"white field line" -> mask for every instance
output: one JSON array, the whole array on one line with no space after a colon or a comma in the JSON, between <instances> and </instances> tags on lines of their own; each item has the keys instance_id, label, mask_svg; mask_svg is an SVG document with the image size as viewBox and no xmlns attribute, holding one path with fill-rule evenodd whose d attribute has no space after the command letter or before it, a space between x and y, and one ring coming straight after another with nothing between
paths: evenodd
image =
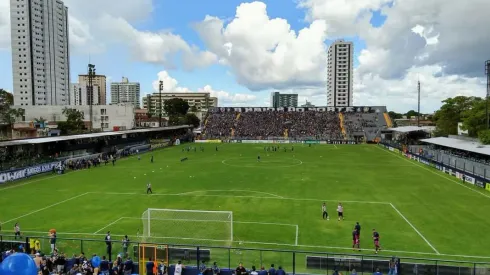
<instances>
[{"instance_id":1,"label":"white field line","mask_svg":"<svg viewBox=\"0 0 490 275\"><path fill-rule=\"evenodd\" d=\"M463 187L469 190L479 194L485 197L490 198L490 195L485 194L466 185L466 183L462 183L461 181L457 181L449 178L444 174L440 172L434 171L430 169L419 164L418 163L406 158L395 153L393 153L388 150L377 147L379 146L374 146L377 148L391 155L393 155L406 161L417 167L418 167L434 174L451 182L455 183L459 186Z\"/></svg>"},{"instance_id":2,"label":"white field line","mask_svg":"<svg viewBox=\"0 0 490 275\"><path fill-rule=\"evenodd\" d=\"M207 197L240 198L248 198L265 199L263 198L270 199L284 200L301 201L306 201L329 202L334 202L338 203L339 201L343 203L355 203L376 204L380 204L389 205L389 202L365 201L355 201L335 200L315 199L299 198L277 197L267 197L245 196L236 196L216 195L212 195L188 194L183 193L177 194L165 194L155 193L148 195L145 193L135 193L105 192L88 192L92 194L107 195L129 195L152 196L184 196L203 197Z\"/></svg>"},{"instance_id":3,"label":"white field line","mask_svg":"<svg viewBox=\"0 0 490 275\"><path fill-rule=\"evenodd\" d=\"M283 198L284 197L271 193L263 192L259 191L247 190L239 190L233 189L235 190L204 190L194 191L182 193L176 194L179 195L185 195L197 193L217 192L247 192L261 194L267 195L279 198Z\"/></svg>"},{"instance_id":4,"label":"white field line","mask_svg":"<svg viewBox=\"0 0 490 275\"><path fill-rule=\"evenodd\" d=\"M391 207L409 224L412 228L432 249L437 255L441 255L440 254L434 246L424 237L410 221L397 209L394 205L390 203Z\"/></svg>"},{"instance_id":5,"label":"white field line","mask_svg":"<svg viewBox=\"0 0 490 275\"><path fill-rule=\"evenodd\" d=\"M295 241L295 245L298 246L298 242L299 232L299 227L300 226L296 225L296 234Z\"/></svg>"},{"instance_id":6,"label":"white field line","mask_svg":"<svg viewBox=\"0 0 490 275\"><path fill-rule=\"evenodd\" d=\"M19 219L45 210L50 208L61 204L78 198L86 195L90 193L91 192L88 192L81 194L64 200L36 210L23 215L6 221L1 224L5 224Z\"/></svg>"},{"instance_id":7,"label":"white field line","mask_svg":"<svg viewBox=\"0 0 490 275\"><path fill-rule=\"evenodd\" d=\"M334 144L333 145L335 149L337 149L339 148Z\"/></svg>"},{"instance_id":8,"label":"white field line","mask_svg":"<svg viewBox=\"0 0 490 275\"><path fill-rule=\"evenodd\" d=\"M253 244L266 245L286 246L290 247L294 246L299 247L310 248L331 249L344 250L348 250L352 251L351 247L320 246L312 245L298 245L278 243L259 242L249 241L233 241L233 243ZM436 256L453 257L465 258L484 259L490 259L490 256L483 256L461 255L443 254L439 254L428 252L403 251L397 250L391 250L383 249L382 252L397 253L411 254L428 255ZM57 234L58 236L67 235L84 235L101 236L105 236L106 234L80 233L64 233L58 232ZM204 240L216 242L229 242L229 240L212 240L202 239L180 238L176 238L168 237L174 239ZM49 231L47 230L43 231L22 231L26 233L45 234ZM128 235L128 237L136 239L142 237L136 235ZM111 236L118 237L123 237L126 235L116 234L111 234ZM361 248L362 251L373 251L373 249L367 249ZM164 237L151 237L157 239L169 239Z\"/></svg>"},{"instance_id":9,"label":"white field line","mask_svg":"<svg viewBox=\"0 0 490 275\"><path fill-rule=\"evenodd\" d=\"M120 217L120 218L109 224L94 232L93 234L97 234L98 233L104 229L105 229L110 226L118 222L123 219L124 219L124 217Z\"/></svg>"}]
</instances>

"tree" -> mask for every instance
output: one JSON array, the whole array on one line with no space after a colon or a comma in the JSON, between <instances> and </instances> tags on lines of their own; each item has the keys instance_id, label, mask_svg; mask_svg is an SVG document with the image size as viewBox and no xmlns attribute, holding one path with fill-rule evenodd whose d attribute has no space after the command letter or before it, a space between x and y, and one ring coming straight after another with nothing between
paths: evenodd
<instances>
[{"instance_id":1,"label":"tree","mask_svg":"<svg viewBox=\"0 0 490 275\"><path fill-rule=\"evenodd\" d=\"M66 107L65 107L62 112L66 117L66 121L57 123L58 127L58 128L62 133L63 134L78 133L82 132L85 127L84 122L84 113L75 109L70 109Z\"/></svg>"},{"instance_id":2,"label":"tree","mask_svg":"<svg viewBox=\"0 0 490 275\"><path fill-rule=\"evenodd\" d=\"M169 118L168 122L169 126L175 126L180 125L180 120L178 116L169 116Z\"/></svg>"},{"instance_id":3,"label":"tree","mask_svg":"<svg viewBox=\"0 0 490 275\"><path fill-rule=\"evenodd\" d=\"M191 107L190 108L190 112L194 113L198 112L198 110L196 106L195 105Z\"/></svg>"},{"instance_id":4,"label":"tree","mask_svg":"<svg viewBox=\"0 0 490 275\"><path fill-rule=\"evenodd\" d=\"M479 136L479 132L487 129L486 120L486 111L485 100L480 98L476 98L473 102L471 107L463 112L463 116L461 120L462 124L462 129L468 131L468 136L475 137Z\"/></svg>"},{"instance_id":5,"label":"tree","mask_svg":"<svg viewBox=\"0 0 490 275\"><path fill-rule=\"evenodd\" d=\"M198 127L200 124L200 120L195 114L191 113L187 113L184 117L184 123L188 125L193 125L194 127Z\"/></svg>"},{"instance_id":6,"label":"tree","mask_svg":"<svg viewBox=\"0 0 490 275\"><path fill-rule=\"evenodd\" d=\"M479 132L478 133L478 137L481 143L485 145L486 145L490 144L490 130L486 129L488 130L483 130Z\"/></svg>"},{"instance_id":7,"label":"tree","mask_svg":"<svg viewBox=\"0 0 490 275\"><path fill-rule=\"evenodd\" d=\"M405 115L408 117L406 118L417 117L419 113L413 110L408 111Z\"/></svg>"},{"instance_id":8,"label":"tree","mask_svg":"<svg viewBox=\"0 0 490 275\"><path fill-rule=\"evenodd\" d=\"M480 100L482 98L461 96L458 96L453 98L449 98L441 102L444 103L439 110L435 112L434 117L433 117L436 124L436 135L443 136L452 135L456 135L458 131L458 122L462 122L465 116L465 112L471 109L476 101Z\"/></svg>"},{"instance_id":9,"label":"tree","mask_svg":"<svg viewBox=\"0 0 490 275\"><path fill-rule=\"evenodd\" d=\"M392 120L399 119L403 118L403 115L399 113L397 113L393 111L389 111L388 113L390 117Z\"/></svg>"},{"instance_id":10,"label":"tree","mask_svg":"<svg viewBox=\"0 0 490 275\"><path fill-rule=\"evenodd\" d=\"M2 89L0 89L0 124L6 125L12 127L12 125L16 122L17 118L22 117L25 115L25 110L21 108L16 109L12 108L13 102L13 95L10 93Z\"/></svg>"},{"instance_id":11,"label":"tree","mask_svg":"<svg viewBox=\"0 0 490 275\"><path fill-rule=\"evenodd\" d=\"M168 117L175 116L183 116L188 112L189 108L189 104L184 100L180 98L171 98L173 99L166 100L164 103L164 108L165 112L170 116Z\"/></svg>"}]
</instances>

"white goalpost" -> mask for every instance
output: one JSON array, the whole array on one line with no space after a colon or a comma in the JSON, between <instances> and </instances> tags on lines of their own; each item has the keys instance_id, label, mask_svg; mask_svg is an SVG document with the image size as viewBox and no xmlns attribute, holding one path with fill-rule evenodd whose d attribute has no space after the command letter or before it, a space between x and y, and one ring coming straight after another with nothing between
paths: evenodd
<instances>
[{"instance_id":1,"label":"white goalpost","mask_svg":"<svg viewBox=\"0 0 490 275\"><path fill-rule=\"evenodd\" d=\"M191 210L165 209L160 209L150 208L142 213L143 229L143 239L147 242L165 242L177 244L199 244L215 242L222 242L229 243L233 242L233 213L230 211L213 211Z\"/></svg>"}]
</instances>

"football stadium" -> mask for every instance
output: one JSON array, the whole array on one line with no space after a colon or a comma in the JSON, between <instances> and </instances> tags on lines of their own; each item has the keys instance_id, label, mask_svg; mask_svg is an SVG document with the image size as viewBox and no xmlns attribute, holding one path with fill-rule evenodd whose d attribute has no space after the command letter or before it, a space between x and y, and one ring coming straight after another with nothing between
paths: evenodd
<instances>
[{"instance_id":1,"label":"football stadium","mask_svg":"<svg viewBox=\"0 0 490 275\"><path fill-rule=\"evenodd\" d=\"M0 145L3 157L0 178L0 246L4 262L24 254L51 267L60 274L67 274L78 266L90 266L98 274L123 274L126 264L132 268L126 274L145 274L148 262L155 262L155 275L164 266L170 275L183 267L183 274L233 274L241 263L249 271L295 274L371 274L377 270L384 274L396 270L398 274L490 274L489 229L490 172L488 164L468 155L487 155L490 150L481 146L470 146L454 138L431 138L429 127L395 127L384 106L297 108L210 108L199 130L187 125L2 141Z\"/></svg>"}]
</instances>

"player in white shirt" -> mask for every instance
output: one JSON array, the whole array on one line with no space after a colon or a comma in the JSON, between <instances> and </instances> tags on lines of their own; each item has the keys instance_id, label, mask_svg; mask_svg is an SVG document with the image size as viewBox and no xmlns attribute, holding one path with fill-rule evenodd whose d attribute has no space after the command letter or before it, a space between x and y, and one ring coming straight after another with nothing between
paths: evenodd
<instances>
[{"instance_id":1,"label":"player in white shirt","mask_svg":"<svg viewBox=\"0 0 490 275\"><path fill-rule=\"evenodd\" d=\"M181 275L184 267L181 263L181 261L177 261L179 262L175 265L174 275Z\"/></svg>"},{"instance_id":2,"label":"player in white shirt","mask_svg":"<svg viewBox=\"0 0 490 275\"><path fill-rule=\"evenodd\" d=\"M148 193L152 194L152 189L151 184L152 183L148 182L147 187L147 194L150 194Z\"/></svg>"},{"instance_id":3,"label":"player in white shirt","mask_svg":"<svg viewBox=\"0 0 490 275\"><path fill-rule=\"evenodd\" d=\"M342 220L340 219L344 220L344 216L343 214L344 210L342 205L340 202L337 207L338 217L338 221Z\"/></svg>"},{"instance_id":4,"label":"player in white shirt","mask_svg":"<svg viewBox=\"0 0 490 275\"><path fill-rule=\"evenodd\" d=\"M322 215L323 219L327 218L325 219L329 220L329 218L327 210L326 203L323 203L322 208Z\"/></svg>"}]
</instances>

